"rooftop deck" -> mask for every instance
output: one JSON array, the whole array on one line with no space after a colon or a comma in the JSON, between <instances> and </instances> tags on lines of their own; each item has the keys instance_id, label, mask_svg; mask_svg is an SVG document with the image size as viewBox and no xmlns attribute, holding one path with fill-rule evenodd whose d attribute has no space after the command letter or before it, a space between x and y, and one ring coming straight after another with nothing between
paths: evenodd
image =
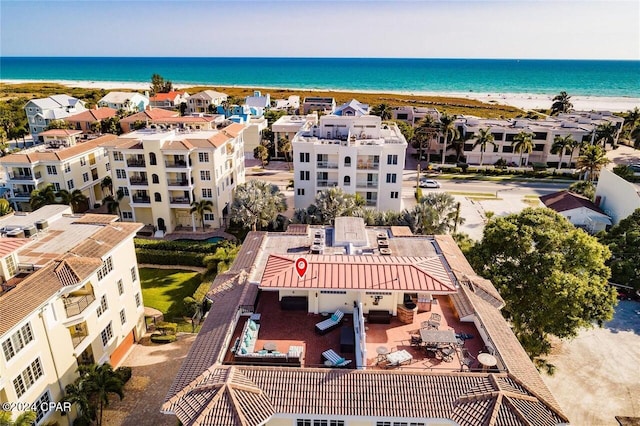
<instances>
[{"instance_id":1,"label":"rooftop deck","mask_svg":"<svg viewBox=\"0 0 640 426\"><path fill-rule=\"evenodd\" d=\"M463 333L474 337L464 340L464 346L475 359L478 353L484 348L484 343L473 323L460 323L447 296L439 296L429 312L415 314L413 324L404 324L394 316L389 324L366 324L367 369L380 369L377 365L378 358L377 347L384 346L391 352L406 350L413 356L412 363L393 368L397 370L461 371L460 351L456 352L452 361L446 362L419 348L410 346L410 335L419 331L421 322L428 320L432 312L442 315L440 330L452 330L457 334ZM256 311L261 314L260 328L254 350L261 350L267 342L275 343L277 351L286 353L290 346L302 346L304 350L301 361L302 367L324 367L322 360L322 352L332 349L346 359L355 359L355 353L346 353L341 351L339 328L321 336L315 333L315 324L327 318L326 316L312 314L302 311L281 311L277 292L262 291L260 295ZM233 335L232 342L240 335L248 317L241 317ZM347 313L344 318L342 327L353 328L353 316ZM224 361L229 363L233 363L233 355L228 349ZM472 370L480 369L476 360L472 366ZM355 369L355 361L349 366Z\"/></svg>"}]
</instances>

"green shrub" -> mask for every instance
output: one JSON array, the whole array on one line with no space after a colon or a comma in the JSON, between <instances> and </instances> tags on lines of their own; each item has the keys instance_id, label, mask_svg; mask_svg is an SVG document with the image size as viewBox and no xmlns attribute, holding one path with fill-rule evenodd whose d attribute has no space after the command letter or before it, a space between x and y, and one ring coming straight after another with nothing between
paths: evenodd
<instances>
[{"instance_id":1,"label":"green shrub","mask_svg":"<svg viewBox=\"0 0 640 426\"><path fill-rule=\"evenodd\" d=\"M211 286L211 281L207 280L201 283L196 290L193 295L193 299L198 303L202 303L204 301L205 297Z\"/></svg>"},{"instance_id":2,"label":"green shrub","mask_svg":"<svg viewBox=\"0 0 640 426\"><path fill-rule=\"evenodd\" d=\"M175 334L177 331L177 323L167 322L162 321L164 322L159 322L156 326L156 328L160 333L164 335Z\"/></svg>"},{"instance_id":3,"label":"green shrub","mask_svg":"<svg viewBox=\"0 0 640 426\"><path fill-rule=\"evenodd\" d=\"M462 170L462 173L466 173L469 167L470 166L466 163L457 163L456 166Z\"/></svg>"},{"instance_id":4,"label":"green shrub","mask_svg":"<svg viewBox=\"0 0 640 426\"><path fill-rule=\"evenodd\" d=\"M128 382L130 379L132 375L132 371L131 367L124 366L116 369L115 372L119 379L124 383Z\"/></svg>"},{"instance_id":5,"label":"green shrub","mask_svg":"<svg viewBox=\"0 0 640 426\"><path fill-rule=\"evenodd\" d=\"M208 255L204 253L199 253L179 251L156 250L145 248L136 248L136 254L138 263L173 265L178 265L202 267L205 266L204 258Z\"/></svg>"},{"instance_id":6,"label":"green shrub","mask_svg":"<svg viewBox=\"0 0 640 426\"><path fill-rule=\"evenodd\" d=\"M150 340L155 343L159 343L164 344L174 342L177 340L177 336L175 334L169 335L162 335L154 334L153 336L152 334Z\"/></svg>"},{"instance_id":7,"label":"green shrub","mask_svg":"<svg viewBox=\"0 0 640 426\"><path fill-rule=\"evenodd\" d=\"M185 316L192 317L196 312L197 311L198 303L193 297L188 296L183 299L184 311Z\"/></svg>"},{"instance_id":8,"label":"green shrub","mask_svg":"<svg viewBox=\"0 0 640 426\"><path fill-rule=\"evenodd\" d=\"M136 238L134 241L135 247L138 248L153 250L191 252L209 254L214 253L219 243L213 243L201 241L175 241L153 240Z\"/></svg>"}]
</instances>

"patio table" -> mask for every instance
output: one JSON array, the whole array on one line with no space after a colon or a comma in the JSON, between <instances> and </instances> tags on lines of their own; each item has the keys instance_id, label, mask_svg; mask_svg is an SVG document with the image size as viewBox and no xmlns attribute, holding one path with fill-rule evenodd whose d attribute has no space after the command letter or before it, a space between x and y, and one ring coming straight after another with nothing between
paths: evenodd
<instances>
[{"instance_id":1,"label":"patio table","mask_svg":"<svg viewBox=\"0 0 640 426\"><path fill-rule=\"evenodd\" d=\"M447 344L454 345L458 343L457 339L453 330L442 330L428 329L424 328L420 330L420 334L422 341L426 346Z\"/></svg>"}]
</instances>

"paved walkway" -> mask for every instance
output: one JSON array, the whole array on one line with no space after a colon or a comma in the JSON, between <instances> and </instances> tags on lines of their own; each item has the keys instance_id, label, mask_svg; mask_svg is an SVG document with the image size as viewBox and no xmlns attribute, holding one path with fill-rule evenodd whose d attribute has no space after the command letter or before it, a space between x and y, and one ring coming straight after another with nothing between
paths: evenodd
<instances>
[{"instance_id":1,"label":"paved walkway","mask_svg":"<svg viewBox=\"0 0 640 426\"><path fill-rule=\"evenodd\" d=\"M160 413L160 408L169 389L178 371L196 336L195 334L180 333L177 342L161 345L144 346L136 344L122 365L132 367L132 377L125 387L125 398L120 402L117 397L110 399L110 406L105 411L103 425L108 426L141 426L145 425L164 426L176 426L176 417Z\"/></svg>"}]
</instances>

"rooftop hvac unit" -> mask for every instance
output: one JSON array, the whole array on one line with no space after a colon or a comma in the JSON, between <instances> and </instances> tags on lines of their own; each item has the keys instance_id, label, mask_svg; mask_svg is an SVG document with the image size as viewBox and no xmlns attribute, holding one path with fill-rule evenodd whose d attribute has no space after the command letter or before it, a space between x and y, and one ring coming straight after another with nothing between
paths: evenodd
<instances>
[{"instance_id":1,"label":"rooftop hvac unit","mask_svg":"<svg viewBox=\"0 0 640 426\"><path fill-rule=\"evenodd\" d=\"M311 254L321 254L322 250L322 246L318 245L312 245L311 248Z\"/></svg>"},{"instance_id":2,"label":"rooftop hvac unit","mask_svg":"<svg viewBox=\"0 0 640 426\"><path fill-rule=\"evenodd\" d=\"M35 222L35 227L36 225L37 230L41 231L47 229L48 227L48 221L46 220L39 220Z\"/></svg>"},{"instance_id":3,"label":"rooftop hvac unit","mask_svg":"<svg viewBox=\"0 0 640 426\"><path fill-rule=\"evenodd\" d=\"M16 229L7 232L6 236L10 238L24 238L25 236L25 232L21 229Z\"/></svg>"},{"instance_id":4,"label":"rooftop hvac unit","mask_svg":"<svg viewBox=\"0 0 640 426\"><path fill-rule=\"evenodd\" d=\"M391 255L392 253L391 249L387 248L380 248L380 255Z\"/></svg>"},{"instance_id":5,"label":"rooftop hvac unit","mask_svg":"<svg viewBox=\"0 0 640 426\"><path fill-rule=\"evenodd\" d=\"M378 240L378 247L381 248L388 248L389 246L389 241L385 239L386 240Z\"/></svg>"},{"instance_id":6,"label":"rooftop hvac unit","mask_svg":"<svg viewBox=\"0 0 640 426\"><path fill-rule=\"evenodd\" d=\"M25 238L29 238L36 235L37 231L35 226L34 225L30 225L25 227L24 226L23 230Z\"/></svg>"}]
</instances>

